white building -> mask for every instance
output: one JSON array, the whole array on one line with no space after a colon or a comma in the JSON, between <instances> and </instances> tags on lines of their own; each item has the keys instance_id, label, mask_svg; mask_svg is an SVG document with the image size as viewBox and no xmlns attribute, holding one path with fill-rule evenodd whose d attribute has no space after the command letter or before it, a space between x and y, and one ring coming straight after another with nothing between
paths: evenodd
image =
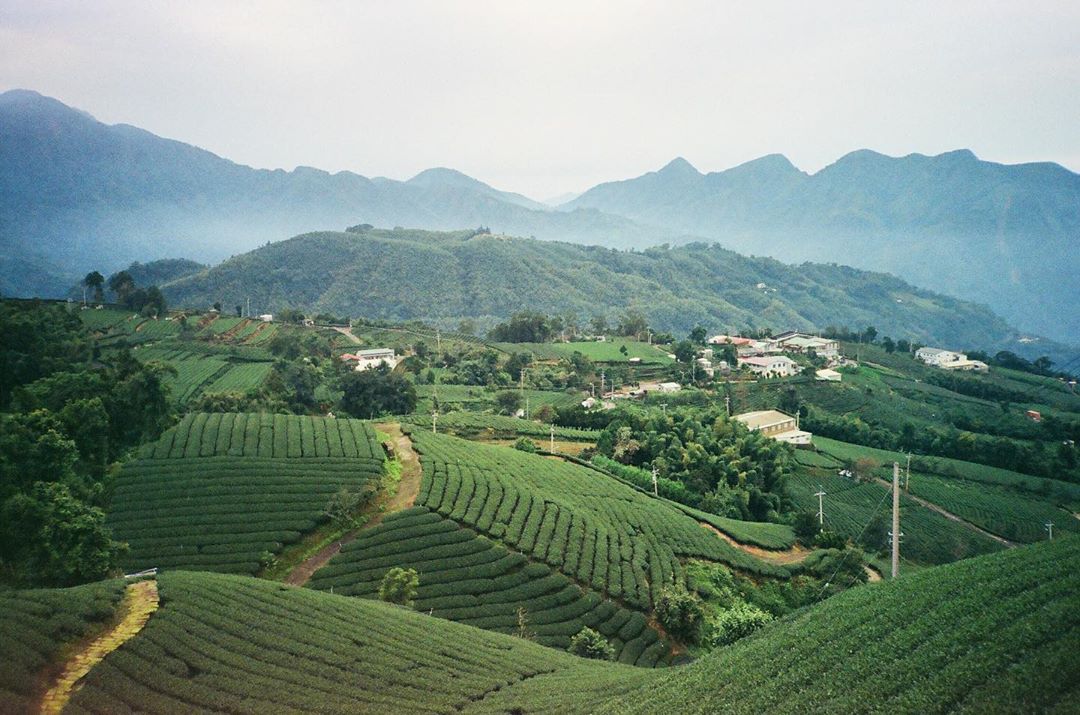
<instances>
[{"instance_id":1,"label":"white building","mask_svg":"<svg viewBox=\"0 0 1080 715\"><path fill-rule=\"evenodd\" d=\"M818 369L815 374L815 379L819 381L834 381L839 382L843 379L841 373L831 369Z\"/></svg>"},{"instance_id":2,"label":"white building","mask_svg":"<svg viewBox=\"0 0 1080 715\"><path fill-rule=\"evenodd\" d=\"M775 440L795 445L811 445L812 434L799 429L799 419L775 410L765 410L745 413L737 415L734 417L752 431L759 431Z\"/></svg>"},{"instance_id":3,"label":"white building","mask_svg":"<svg viewBox=\"0 0 1080 715\"><path fill-rule=\"evenodd\" d=\"M395 367L402 358L396 356L393 349L385 348L362 350L355 353L346 353L340 356L344 362L355 363L355 371L361 371L373 368L384 363L391 368Z\"/></svg>"},{"instance_id":4,"label":"white building","mask_svg":"<svg viewBox=\"0 0 1080 715\"><path fill-rule=\"evenodd\" d=\"M782 338L777 341L783 350L802 353L809 353L812 349L818 356L832 359L839 356L839 344L837 340L798 333Z\"/></svg>"},{"instance_id":5,"label":"white building","mask_svg":"<svg viewBox=\"0 0 1080 715\"><path fill-rule=\"evenodd\" d=\"M755 357L739 358L739 366L745 366L755 374L766 377L782 377L794 375L800 371L798 365L788 357L780 355Z\"/></svg>"},{"instance_id":6,"label":"white building","mask_svg":"<svg viewBox=\"0 0 1080 715\"><path fill-rule=\"evenodd\" d=\"M928 365L939 367L949 363L954 363L967 360L966 354L930 347L921 347L915 352L915 357Z\"/></svg>"},{"instance_id":7,"label":"white building","mask_svg":"<svg viewBox=\"0 0 1080 715\"><path fill-rule=\"evenodd\" d=\"M968 360L967 358L950 362L939 365L940 369L949 370L968 371L981 373L985 373L989 372L989 366L984 362L976 360Z\"/></svg>"},{"instance_id":8,"label":"white building","mask_svg":"<svg viewBox=\"0 0 1080 715\"><path fill-rule=\"evenodd\" d=\"M681 390L681 385L676 382L664 382L658 384L656 390L661 393L673 393Z\"/></svg>"}]
</instances>

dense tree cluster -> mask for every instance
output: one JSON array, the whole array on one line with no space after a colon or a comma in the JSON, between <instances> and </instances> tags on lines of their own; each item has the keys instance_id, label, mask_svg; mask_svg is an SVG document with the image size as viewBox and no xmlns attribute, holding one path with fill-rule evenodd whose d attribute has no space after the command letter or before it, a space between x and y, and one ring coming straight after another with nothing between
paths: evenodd
<instances>
[{"instance_id":1,"label":"dense tree cluster","mask_svg":"<svg viewBox=\"0 0 1080 715\"><path fill-rule=\"evenodd\" d=\"M60 306L21 305L7 302L0 304L0 334L5 335L0 367L0 514L0 580L21 585L68 585L103 577L115 568L124 546L113 541L103 519L108 465L137 444L157 437L172 419L172 406L164 379L170 368L138 362L124 349L94 359L88 336L79 319Z\"/></svg>"}]
</instances>

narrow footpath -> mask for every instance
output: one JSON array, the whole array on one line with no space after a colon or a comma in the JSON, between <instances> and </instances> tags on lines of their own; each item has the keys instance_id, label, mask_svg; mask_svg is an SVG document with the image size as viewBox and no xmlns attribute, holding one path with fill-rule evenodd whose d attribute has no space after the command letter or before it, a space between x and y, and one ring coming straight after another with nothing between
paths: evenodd
<instances>
[{"instance_id":1,"label":"narrow footpath","mask_svg":"<svg viewBox=\"0 0 1080 715\"><path fill-rule=\"evenodd\" d=\"M328 545L295 567L285 579L285 583L296 586L302 586L307 583L315 572L324 566L348 544L355 540L361 531L378 525L386 515L407 509L414 505L419 492L422 474L420 460L413 448L411 441L402 431L399 423L382 423L374 426L380 431L389 435L393 441L395 457L402 465L401 477L396 490L391 496L383 492L365 511L365 515L370 516L363 526L347 533L339 539Z\"/></svg>"},{"instance_id":2,"label":"narrow footpath","mask_svg":"<svg viewBox=\"0 0 1080 715\"><path fill-rule=\"evenodd\" d=\"M152 614L158 607L159 601L156 580L144 580L128 586L118 612L119 619L115 626L89 641L74 655L69 659L57 681L51 686L42 699L41 710L42 715L60 713L68 703L80 680L108 655L137 634L147 622Z\"/></svg>"},{"instance_id":3,"label":"narrow footpath","mask_svg":"<svg viewBox=\"0 0 1080 715\"><path fill-rule=\"evenodd\" d=\"M796 563L805 559L811 552L807 549L797 544L786 550L780 551L770 550L751 545L740 543L724 532L707 523L699 522L701 527L715 534L736 548L769 563L780 565Z\"/></svg>"}]
</instances>

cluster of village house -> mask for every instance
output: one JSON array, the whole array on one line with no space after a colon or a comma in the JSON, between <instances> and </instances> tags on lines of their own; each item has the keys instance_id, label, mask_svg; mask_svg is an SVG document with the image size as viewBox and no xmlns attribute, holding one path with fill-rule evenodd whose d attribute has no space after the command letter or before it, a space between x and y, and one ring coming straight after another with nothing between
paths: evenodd
<instances>
[{"instance_id":1,"label":"cluster of village house","mask_svg":"<svg viewBox=\"0 0 1080 715\"><path fill-rule=\"evenodd\" d=\"M356 371L362 371L374 368L381 364L385 364L392 369L405 357L397 356L392 348L379 348L375 349L361 350L354 353L341 354L340 359L345 362L353 365Z\"/></svg>"},{"instance_id":2,"label":"cluster of village house","mask_svg":"<svg viewBox=\"0 0 1080 715\"><path fill-rule=\"evenodd\" d=\"M709 344L718 346L731 345L736 349L738 367L745 367L755 374L764 377L781 377L795 375L800 371L799 365L784 353L814 354L827 360L829 367L816 371L816 380L841 381L841 374L831 368L844 364L837 340L790 331L773 337L757 339L725 335L717 335L707 339ZM713 351L707 348L697 360L699 365L711 376L716 369L726 370L732 368L721 360L714 366L712 361Z\"/></svg>"},{"instance_id":3,"label":"cluster of village house","mask_svg":"<svg viewBox=\"0 0 1080 715\"><path fill-rule=\"evenodd\" d=\"M947 370L966 371L985 373L989 371L989 367L985 362L968 359L967 354L931 347L922 347L915 351L915 357L927 365Z\"/></svg>"}]
</instances>

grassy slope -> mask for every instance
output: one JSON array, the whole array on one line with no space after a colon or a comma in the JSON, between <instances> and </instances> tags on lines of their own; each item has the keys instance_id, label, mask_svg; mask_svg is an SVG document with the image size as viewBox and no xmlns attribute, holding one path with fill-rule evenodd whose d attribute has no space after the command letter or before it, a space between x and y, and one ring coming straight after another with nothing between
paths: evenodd
<instances>
[{"instance_id":1,"label":"grassy slope","mask_svg":"<svg viewBox=\"0 0 1080 715\"><path fill-rule=\"evenodd\" d=\"M291 588L242 577L175 572L159 577L163 604L141 633L95 668L73 701L71 712L125 712L134 707L153 714L200 708L245 713L304 711L343 712L633 712L840 712L889 710L909 713L1054 711L1075 713L1080 679L1080 619L1073 600L1080 585L1080 539L1068 538L929 570L894 582L858 588L768 626L758 634L683 668L653 671L585 661L511 637L493 634L375 602Z\"/></svg>"}]
</instances>

